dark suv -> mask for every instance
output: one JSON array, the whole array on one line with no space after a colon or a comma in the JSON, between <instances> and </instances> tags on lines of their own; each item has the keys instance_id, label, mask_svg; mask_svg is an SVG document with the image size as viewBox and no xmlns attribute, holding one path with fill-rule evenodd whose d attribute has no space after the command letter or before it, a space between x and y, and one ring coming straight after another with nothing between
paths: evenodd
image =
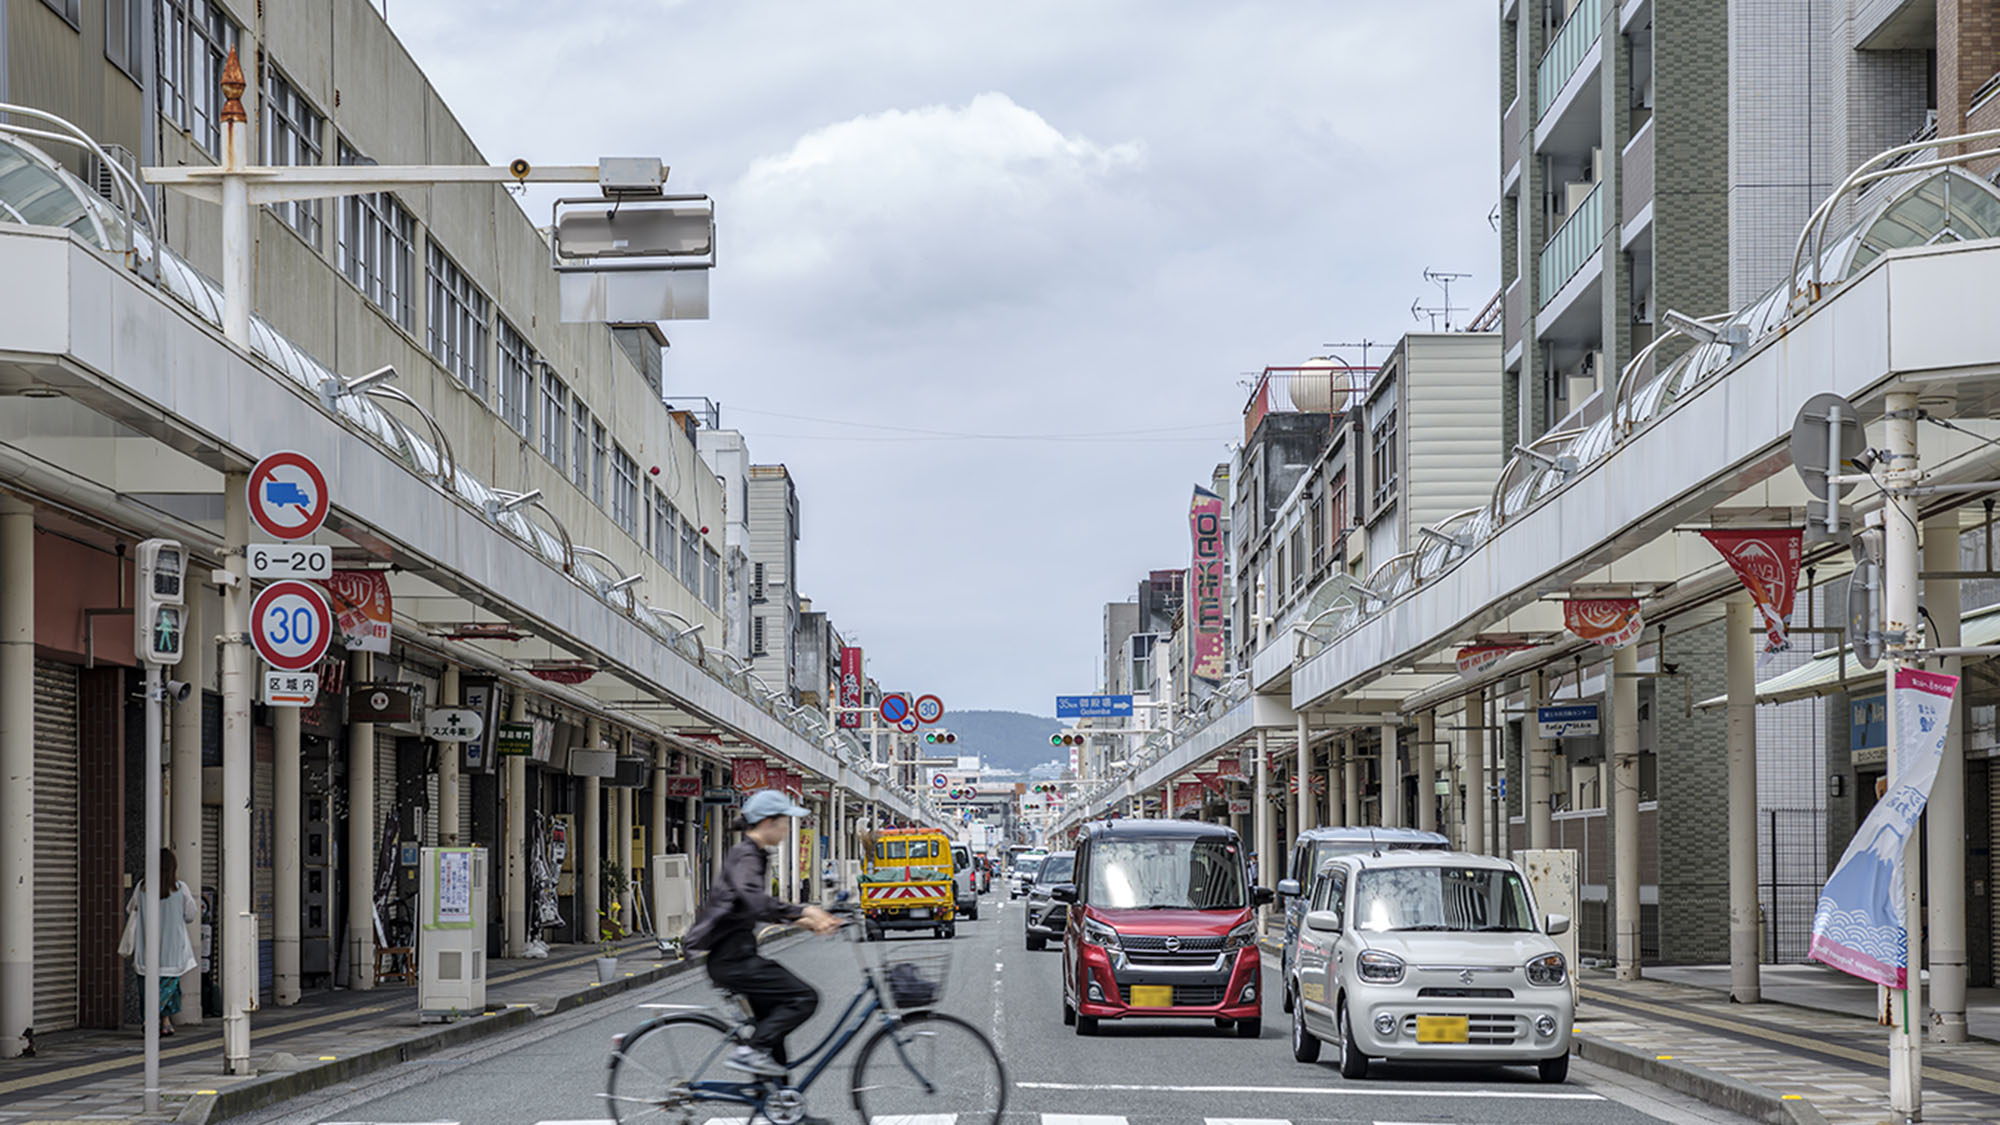
<instances>
[{"instance_id":1,"label":"dark suv","mask_svg":"<svg viewBox=\"0 0 2000 1125\"><path fill-rule=\"evenodd\" d=\"M1082 1035L1095 1034L1102 1019L1136 1018L1209 1018L1249 1039L1261 1034L1260 964L1254 908L1272 901L1270 890L1248 885L1243 848L1235 832L1220 825L1180 821L1126 819L1085 825L1078 840L1071 883L1052 887L1050 897L1069 906L1064 933L1064 1021Z\"/></svg>"},{"instance_id":2,"label":"dark suv","mask_svg":"<svg viewBox=\"0 0 2000 1125\"><path fill-rule=\"evenodd\" d=\"M1041 951L1049 939L1062 940L1067 911L1066 905L1053 897L1054 887L1072 884L1074 852L1064 851L1049 854L1038 869L1035 882L1029 886L1025 915L1025 946L1028 951Z\"/></svg>"}]
</instances>

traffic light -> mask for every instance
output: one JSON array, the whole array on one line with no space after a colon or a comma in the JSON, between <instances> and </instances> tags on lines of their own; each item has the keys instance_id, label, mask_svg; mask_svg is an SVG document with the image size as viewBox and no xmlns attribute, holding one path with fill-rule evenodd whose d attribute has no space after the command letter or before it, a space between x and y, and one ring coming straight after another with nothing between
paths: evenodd
<instances>
[{"instance_id":1,"label":"traffic light","mask_svg":"<svg viewBox=\"0 0 2000 1125\"><path fill-rule=\"evenodd\" d=\"M158 665L178 664L182 658L185 611L185 585L186 554L180 542L166 539L149 539L139 544L137 550L137 596L135 608L135 653L142 662Z\"/></svg>"},{"instance_id":2,"label":"traffic light","mask_svg":"<svg viewBox=\"0 0 2000 1125\"><path fill-rule=\"evenodd\" d=\"M1050 744L1054 747L1070 747L1083 745L1086 739L1082 733L1074 730L1055 733L1050 736Z\"/></svg>"},{"instance_id":3,"label":"traffic light","mask_svg":"<svg viewBox=\"0 0 2000 1125\"><path fill-rule=\"evenodd\" d=\"M957 740L955 733L945 730L933 730L925 732L924 738L925 744L954 744Z\"/></svg>"},{"instance_id":4,"label":"traffic light","mask_svg":"<svg viewBox=\"0 0 2000 1125\"><path fill-rule=\"evenodd\" d=\"M1051 794L1055 793L1059 790L1059 786L1055 783L1051 782L1034 783L1030 788L1031 792L1039 794Z\"/></svg>"}]
</instances>

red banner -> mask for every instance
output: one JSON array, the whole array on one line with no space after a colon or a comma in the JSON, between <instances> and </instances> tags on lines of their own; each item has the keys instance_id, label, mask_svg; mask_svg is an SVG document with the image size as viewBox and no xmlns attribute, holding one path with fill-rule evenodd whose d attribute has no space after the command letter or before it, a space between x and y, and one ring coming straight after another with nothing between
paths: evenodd
<instances>
[{"instance_id":1,"label":"red banner","mask_svg":"<svg viewBox=\"0 0 2000 1125\"><path fill-rule=\"evenodd\" d=\"M769 784L769 773L765 764L761 759L747 758L740 758L733 761L733 778L734 786L739 792L746 793L767 788Z\"/></svg>"},{"instance_id":2,"label":"red banner","mask_svg":"<svg viewBox=\"0 0 2000 1125\"><path fill-rule=\"evenodd\" d=\"M1713 530L1701 532L1704 538L1719 551L1749 593L1765 624L1767 632L1766 653L1788 651L1787 625L1796 600L1803 532L1794 528L1768 530Z\"/></svg>"},{"instance_id":3,"label":"red banner","mask_svg":"<svg viewBox=\"0 0 2000 1125\"><path fill-rule=\"evenodd\" d=\"M1222 498L1210 490L1195 486L1189 516L1192 545L1192 556L1187 603L1192 642L1190 671L1193 676L1210 680L1222 679L1226 670L1224 632L1226 595L1223 586L1225 546L1222 537Z\"/></svg>"},{"instance_id":4,"label":"red banner","mask_svg":"<svg viewBox=\"0 0 2000 1125\"><path fill-rule=\"evenodd\" d=\"M1644 625L1636 598L1606 598L1602 599L1572 599L1564 602L1564 618L1567 629L1581 639L1612 648L1622 648L1636 640L1643 631Z\"/></svg>"},{"instance_id":5,"label":"red banner","mask_svg":"<svg viewBox=\"0 0 2000 1125\"><path fill-rule=\"evenodd\" d=\"M1204 800L1203 793L1204 786L1200 780L1176 782L1174 788L1174 806L1178 809L1192 807L1199 804Z\"/></svg>"},{"instance_id":6,"label":"red banner","mask_svg":"<svg viewBox=\"0 0 2000 1125\"><path fill-rule=\"evenodd\" d=\"M1219 775L1213 772L1207 773L1196 773L1195 777L1198 783L1206 789L1218 795L1223 793L1223 784Z\"/></svg>"},{"instance_id":7,"label":"red banner","mask_svg":"<svg viewBox=\"0 0 2000 1125\"><path fill-rule=\"evenodd\" d=\"M1496 663L1511 653L1528 650L1534 646L1515 644L1478 644L1462 648L1457 652L1456 663L1458 673L1462 676L1471 676Z\"/></svg>"},{"instance_id":8,"label":"red banner","mask_svg":"<svg viewBox=\"0 0 2000 1125\"><path fill-rule=\"evenodd\" d=\"M387 572L380 570L335 570L330 578L321 583L327 591L337 626L349 651L390 652L392 604Z\"/></svg>"},{"instance_id":9,"label":"red banner","mask_svg":"<svg viewBox=\"0 0 2000 1125\"><path fill-rule=\"evenodd\" d=\"M1227 757L1216 760L1216 775L1221 778L1238 779L1244 777L1241 761L1236 757Z\"/></svg>"},{"instance_id":10,"label":"red banner","mask_svg":"<svg viewBox=\"0 0 2000 1125\"><path fill-rule=\"evenodd\" d=\"M863 714L858 710L864 705L862 648L854 646L845 646L841 649L840 662L840 707L856 709L851 711L844 710L837 718L837 727L853 729L862 727Z\"/></svg>"},{"instance_id":11,"label":"red banner","mask_svg":"<svg viewBox=\"0 0 2000 1125\"><path fill-rule=\"evenodd\" d=\"M701 797L703 791L702 780L699 775L670 775L665 775L665 796L675 798Z\"/></svg>"}]
</instances>

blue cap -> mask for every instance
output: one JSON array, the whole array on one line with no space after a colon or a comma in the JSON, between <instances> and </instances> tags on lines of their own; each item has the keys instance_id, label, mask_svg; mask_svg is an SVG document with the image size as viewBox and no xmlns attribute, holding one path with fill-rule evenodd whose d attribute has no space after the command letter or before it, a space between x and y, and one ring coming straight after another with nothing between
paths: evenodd
<instances>
[{"instance_id":1,"label":"blue cap","mask_svg":"<svg viewBox=\"0 0 2000 1125\"><path fill-rule=\"evenodd\" d=\"M754 824L767 819L780 816L799 817L810 815L809 810L795 803L785 794L777 790L765 789L752 793L744 802L740 811L744 820Z\"/></svg>"}]
</instances>

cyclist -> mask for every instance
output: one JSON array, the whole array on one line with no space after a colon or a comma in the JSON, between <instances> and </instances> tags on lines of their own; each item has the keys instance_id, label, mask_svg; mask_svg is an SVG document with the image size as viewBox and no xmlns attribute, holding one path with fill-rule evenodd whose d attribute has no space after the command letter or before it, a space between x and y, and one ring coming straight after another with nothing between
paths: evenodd
<instances>
[{"instance_id":1,"label":"cyclist","mask_svg":"<svg viewBox=\"0 0 2000 1125\"><path fill-rule=\"evenodd\" d=\"M736 822L745 838L729 850L701 911L683 941L687 948L708 950L707 971L713 983L748 1000L756 1020L751 1040L734 1048L725 1062L730 1068L776 1078L786 1074L785 1037L811 1017L820 1002L817 991L795 974L757 952L756 925L766 922L795 922L820 935L838 930L841 922L818 906L787 904L768 893L768 850L782 844L789 830L788 819L808 815L808 811L776 790L759 790L745 800Z\"/></svg>"}]
</instances>

